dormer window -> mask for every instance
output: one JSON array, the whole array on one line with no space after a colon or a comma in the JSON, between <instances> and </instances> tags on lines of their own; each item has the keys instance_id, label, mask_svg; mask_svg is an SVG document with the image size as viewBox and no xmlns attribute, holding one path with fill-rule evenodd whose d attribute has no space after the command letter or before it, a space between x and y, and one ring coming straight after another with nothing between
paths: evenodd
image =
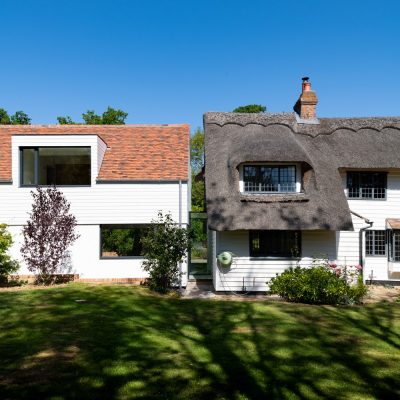
<instances>
[{"instance_id":1,"label":"dormer window","mask_svg":"<svg viewBox=\"0 0 400 400\"><path fill-rule=\"evenodd\" d=\"M367 172L353 171L351 172L347 172L347 184L348 198L353 199L386 199L387 179L387 172Z\"/></svg>"},{"instance_id":2,"label":"dormer window","mask_svg":"<svg viewBox=\"0 0 400 400\"><path fill-rule=\"evenodd\" d=\"M297 191L296 172L296 165L243 165L243 193L292 193Z\"/></svg>"},{"instance_id":3,"label":"dormer window","mask_svg":"<svg viewBox=\"0 0 400 400\"><path fill-rule=\"evenodd\" d=\"M91 184L91 147L33 147L25 148L20 148L21 186L55 185L68 186L79 186Z\"/></svg>"}]
</instances>

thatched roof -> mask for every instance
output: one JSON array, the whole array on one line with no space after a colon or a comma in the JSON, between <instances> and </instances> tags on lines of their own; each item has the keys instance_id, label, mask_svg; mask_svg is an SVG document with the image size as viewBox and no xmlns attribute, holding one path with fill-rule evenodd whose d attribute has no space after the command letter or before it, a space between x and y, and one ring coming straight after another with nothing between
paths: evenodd
<instances>
[{"instance_id":1,"label":"thatched roof","mask_svg":"<svg viewBox=\"0 0 400 400\"><path fill-rule=\"evenodd\" d=\"M400 169L400 118L322 118L316 123L308 124L298 123L295 113L268 114L205 113L204 118L205 133L206 183L206 197L210 228L218 231L247 229L310 230L320 229L337 230L353 230L350 212L339 170L344 169ZM297 162L302 164L304 193L281 195L272 194L254 195L244 195L240 193L238 165L250 162Z\"/></svg>"}]
</instances>

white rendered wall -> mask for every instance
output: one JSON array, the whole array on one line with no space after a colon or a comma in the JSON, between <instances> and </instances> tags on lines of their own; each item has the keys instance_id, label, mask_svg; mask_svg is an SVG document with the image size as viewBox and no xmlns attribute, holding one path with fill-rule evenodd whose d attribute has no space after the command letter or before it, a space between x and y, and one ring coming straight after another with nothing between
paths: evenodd
<instances>
[{"instance_id":1,"label":"white rendered wall","mask_svg":"<svg viewBox=\"0 0 400 400\"><path fill-rule=\"evenodd\" d=\"M100 259L100 225L81 225L77 227L77 232L80 236L70 249L71 258L70 263L59 271L61 273L68 273L79 274L80 278L89 279L134 278L143 278L149 276L141 267L143 257L128 258ZM14 243L10 251L11 256L20 262L21 267L18 272L20 275L31 274L28 270L21 257L20 250L22 242L21 226L11 226L8 229L13 236ZM182 284L186 287L187 277L187 265L185 262L182 266L183 275Z\"/></svg>"}]
</instances>

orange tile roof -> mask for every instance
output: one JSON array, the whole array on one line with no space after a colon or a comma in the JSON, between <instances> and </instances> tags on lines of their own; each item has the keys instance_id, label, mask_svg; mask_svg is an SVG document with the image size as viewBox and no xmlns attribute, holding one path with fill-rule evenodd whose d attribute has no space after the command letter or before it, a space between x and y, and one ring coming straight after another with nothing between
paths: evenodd
<instances>
[{"instance_id":1,"label":"orange tile roof","mask_svg":"<svg viewBox=\"0 0 400 400\"><path fill-rule=\"evenodd\" d=\"M188 180L189 146L189 124L170 124L166 125L0 125L0 181L11 181L11 135L39 135L97 134L108 145L101 167L98 180L122 181L127 180Z\"/></svg>"}]
</instances>

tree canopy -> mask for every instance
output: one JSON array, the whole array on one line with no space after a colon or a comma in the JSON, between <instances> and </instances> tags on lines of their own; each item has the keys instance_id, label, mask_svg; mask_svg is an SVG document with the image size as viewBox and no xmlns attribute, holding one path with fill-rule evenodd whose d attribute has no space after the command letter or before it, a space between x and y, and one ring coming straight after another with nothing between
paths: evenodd
<instances>
[{"instance_id":1,"label":"tree canopy","mask_svg":"<svg viewBox=\"0 0 400 400\"><path fill-rule=\"evenodd\" d=\"M190 154L192 185L192 211L205 211L205 194L204 179L198 179L198 174L200 174L204 166L204 133L199 127L192 135L190 139Z\"/></svg>"},{"instance_id":2,"label":"tree canopy","mask_svg":"<svg viewBox=\"0 0 400 400\"><path fill-rule=\"evenodd\" d=\"M115 109L110 107L100 115L96 114L94 110L89 110L85 113L81 114L84 121L83 124L90 125L118 125L125 124L125 120L129 114L119 109ZM79 124L79 122L74 122L70 116L58 116L57 119L58 123L62 125L68 125Z\"/></svg>"},{"instance_id":3,"label":"tree canopy","mask_svg":"<svg viewBox=\"0 0 400 400\"><path fill-rule=\"evenodd\" d=\"M25 112L21 111L16 111L14 114L10 115L8 113L5 109L1 108L0 109L0 125L30 125L31 120L27 114Z\"/></svg>"},{"instance_id":4,"label":"tree canopy","mask_svg":"<svg viewBox=\"0 0 400 400\"><path fill-rule=\"evenodd\" d=\"M266 106L254 104L250 104L248 105L240 106L234 109L233 112L238 113L261 113L266 111Z\"/></svg>"}]
</instances>

